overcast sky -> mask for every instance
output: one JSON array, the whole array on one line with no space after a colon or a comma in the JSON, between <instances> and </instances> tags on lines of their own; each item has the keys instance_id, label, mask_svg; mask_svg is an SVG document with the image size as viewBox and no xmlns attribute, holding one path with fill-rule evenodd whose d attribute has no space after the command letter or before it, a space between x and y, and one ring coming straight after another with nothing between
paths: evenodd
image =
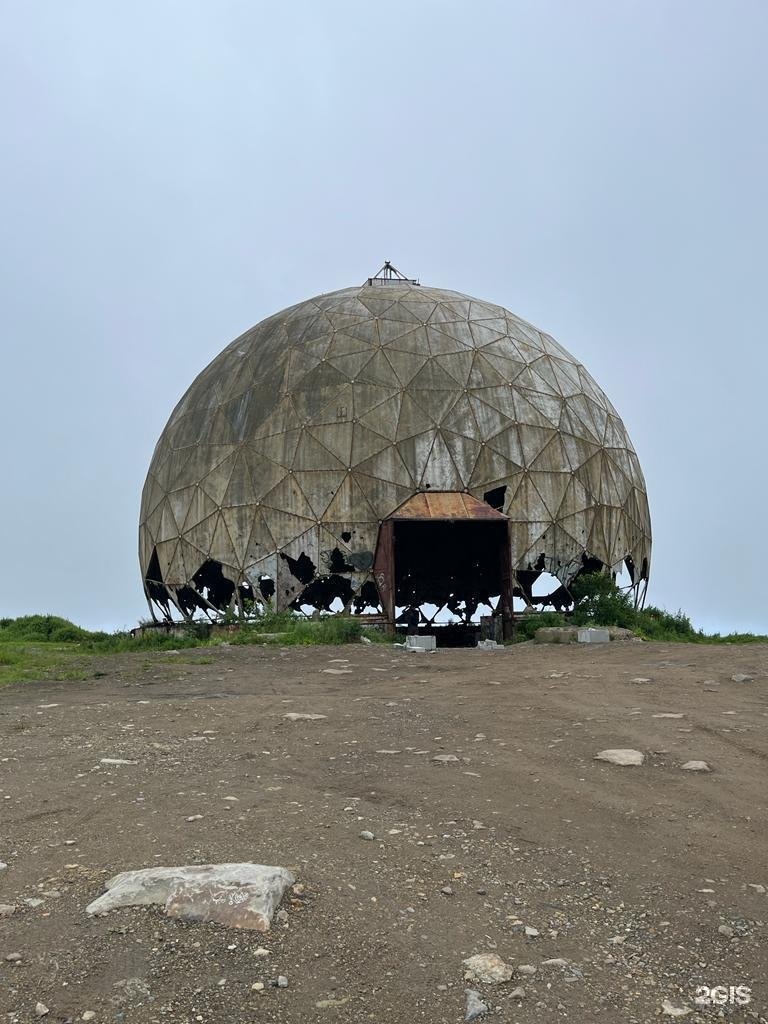
<instances>
[{"instance_id":1,"label":"overcast sky","mask_svg":"<svg viewBox=\"0 0 768 1024\"><path fill-rule=\"evenodd\" d=\"M132 626L145 611L136 551L140 492L155 442L178 398L201 369L234 337L271 313L320 292L360 283L388 258L412 277L498 302L552 334L588 367L623 416L645 472L655 533L650 601L689 612L698 627L768 631L766 575L766 296L768 7L764 0L529 0L389 0L379 3L234 0L2 0L0 42L2 399L0 403L2 462L0 616L51 611L92 627Z\"/></svg>"}]
</instances>

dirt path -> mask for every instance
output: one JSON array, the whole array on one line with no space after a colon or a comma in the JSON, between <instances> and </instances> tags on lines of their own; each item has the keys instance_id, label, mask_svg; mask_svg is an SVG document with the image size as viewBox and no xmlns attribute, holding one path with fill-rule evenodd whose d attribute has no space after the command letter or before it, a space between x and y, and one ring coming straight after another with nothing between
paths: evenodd
<instances>
[{"instance_id":1,"label":"dirt path","mask_svg":"<svg viewBox=\"0 0 768 1024\"><path fill-rule=\"evenodd\" d=\"M45 1019L141 1022L350 1022L456 1024L464 1020L463 959L493 950L515 966L535 966L501 987L474 985L492 1009L482 1021L646 1022L659 1020L663 1001L693 1009L686 1022L715 1020L720 1007L694 1008L697 986L750 986L751 1003L723 1007L729 1020L761 1020L768 1015L768 648L633 644L597 648L526 646L496 652L456 650L421 656L383 645L336 648L228 648L103 659L96 667L107 675L89 682L28 684L0 689L0 862L0 904L16 905L14 916L0 918L0 1020L33 1022L38 1001L51 1011ZM149 866L248 860L292 867L306 891L285 904L288 918L265 935L169 921L157 908L132 909L89 920L83 909L117 871ZM597 750L634 747L646 754L644 766L625 769L593 760ZM708 761L711 775L680 770L690 758ZM324 720L289 722L288 711L322 713ZM289 988L268 987L278 973L288 977ZM101 758L123 758L136 764L105 766ZM436 763L436 754L455 754L457 762Z\"/></svg>"}]
</instances>

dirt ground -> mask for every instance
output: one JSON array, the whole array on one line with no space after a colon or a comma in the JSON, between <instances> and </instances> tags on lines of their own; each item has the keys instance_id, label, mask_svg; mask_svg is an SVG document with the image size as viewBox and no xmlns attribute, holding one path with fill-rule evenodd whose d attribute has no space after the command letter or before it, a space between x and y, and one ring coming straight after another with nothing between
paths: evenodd
<instances>
[{"instance_id":1,"label":"dirt ground","mask_svg":"<svg viewBox=\"0 0 768 1024\"><path fill-rule=\"evenodd\" d=\"M457 1024L465 1019L465 987L476 988L489 1009L485 1022L642 1022L672 1019L663 1003L688 1012L686 1022L768 1018L768 646L713 647L635 643L599 647L522 645L500 651L446 650L421 655L390 646L222 648L104 658L93 666L102 676L83 682L24 684L0 690L0 862L0 903L18 908L0 921L0 1021L29 1022L47 1006L46 1020L112 1022L350 1022ZM157 908L135 908L89 919L84 909L118 871L150 866L249 861L291 867L305 890L283 901L286 915L266 934L170 920ZM517 969L506 985L480 985L464 981L464 958L494 951ZM646 754L642 767L618 767L593 759L598 750L633 747ZM726 1005L695 1006L698 986L725 986ZM712 773L681 771L688 759L706 760ZM290 722L289 711L326 715L323 720ZM730 986L749 986L750 1002L740 1006ZM101 758L123 758L136 764L109 766ZM279 974L289 979L287 989L269 986ZM454 754L458 761L437 763L436 754Z\"/></svg>"}]
</instances>

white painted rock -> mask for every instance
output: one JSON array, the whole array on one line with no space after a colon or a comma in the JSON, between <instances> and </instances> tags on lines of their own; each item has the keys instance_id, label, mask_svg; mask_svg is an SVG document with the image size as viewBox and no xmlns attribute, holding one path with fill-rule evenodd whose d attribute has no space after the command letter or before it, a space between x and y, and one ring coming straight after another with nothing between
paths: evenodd
<instances>
[{"instance_id":1,"label":"white painted rock","mask_svg":"<svg viewBox=\"0 0 768 1024\"><path fill-rule=\"evenodd\" d=\"M596 755L596 759L621 766L639 766L643 764L644 758L643 753L637 750L624 748L602 750Z\"/></svg>"},{"instance_id":2,"label":"white painted rock","mask_svg":"<svg viewBox=\"0 0 768 1024\"><path fill-rule=\"evenodd\" d=\"M474 955L462 962L467 969L464 976L466 980L478 982L482 984L498 984L510 981L514 972L513 966L505 963L496 953L483 953Z\"/></svg>"},{"instance_id":3,"label":"white painted rock","mask_svg":"<svg viewBox=\"0 0 768 1024\"><path fill-rule=\"evenodd\" d=\"M707 762L700 760L691 760L682 765L682 770L701 772L711 772L711 769Z\"/></svg>"},{"instance_id":4,"label":"white painted rock","mask_svg":"<svg viewBox=\"0 0 768 1024\"><path fill-rule=\"evenodd\" d=\"M263 931L268 930L274 913L287 887L295 883L295 876L285 868L247 863L145 869L118 874L106 883L106 892L86 908L88 915L100 915L121 907L152 905L163 905L168 916L199 922L214 922L233 927Z\"/></svg>"},{"instance_id":5,"label":"white painted rock","mask_svg":"<svg viewBox=\"0 0 768 1024\"><path fill-rule=\"evenodd\" d=\"M283 715L283 718L293 722L300 721L313 721L325 719L327 716L322 714L289 712Z\"/></svg>"}]
</instances>

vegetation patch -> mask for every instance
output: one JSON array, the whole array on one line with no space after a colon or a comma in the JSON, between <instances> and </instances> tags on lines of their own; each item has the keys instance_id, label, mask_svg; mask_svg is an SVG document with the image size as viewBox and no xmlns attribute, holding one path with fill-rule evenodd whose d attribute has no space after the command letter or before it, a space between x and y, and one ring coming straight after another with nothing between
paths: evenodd
<instances>
[{"instance_id":1,"label":"vegetation patch","mask_svg":"<svg viewBox=\"0 0 768 1024\"><path fill-rule=\"evenodd\" d=\"M218 646L224 643L241 645L278 644L283 646L320 644L337 645L359 642L364 638L373 642L388 642L388 637L357 619L332 616L310 620L286 613L269 613L242 626L227 625L215 626L207 622L177 624L172 631L152 628L135 635L125 631L110 633L89 631L61 617L49 615L36 615L0 619L0 684L20 681L85 679L94 676L92 658L111 654L174 651ZM212 658L185 659L190 663L208 664Z\"/></svg>"},{"instance_id":2,"label":"vegetation patch","mask_svg":"<svg viewBox=\"0 0 768 1024\"><path fill-rule=\"evenodd\" d=\"M565 615L557 613L539 613L520 621L516 633L516 642L532 639L538 628L549 626L614 626L632 630L638 636L648 641L722 644L739 644L768 641L768 636L749 633L711 634L695 629L687 615L680 610L674 613L652 606L637 609L628 593L619 589L609 574L597 573L580 576L571 584L570 591L574 599L573 611Z\"/></svg>"}]
</instances>

